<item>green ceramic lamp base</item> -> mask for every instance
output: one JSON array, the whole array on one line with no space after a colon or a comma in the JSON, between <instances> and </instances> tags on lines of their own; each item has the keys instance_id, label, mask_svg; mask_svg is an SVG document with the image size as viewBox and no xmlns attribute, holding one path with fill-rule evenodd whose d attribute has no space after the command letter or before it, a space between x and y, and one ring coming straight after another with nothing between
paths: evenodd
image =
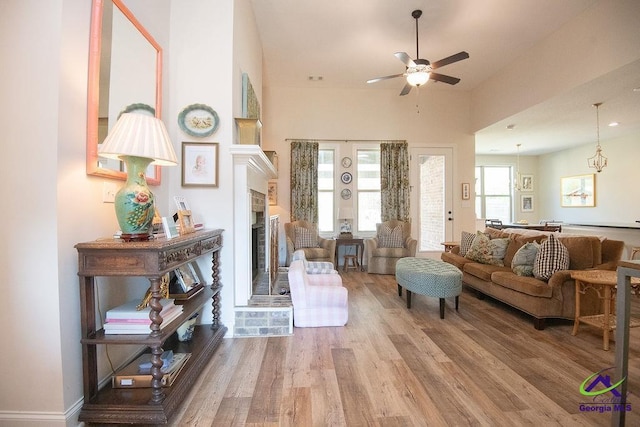
<instances>
[{"instance_id":1,"label":"green ceramic lamp base","mask_svg":"<svg viewBox=\"0 0 640 427\"><path fill-rule=\"evenodd\" d=\"M147 185L145 176L145 172L152 159L148 158L132 156L120 156L125 163L127 172L127 179L125 184L118 192L115 197L115 206L116 214L121 231L122 231L121 238L126 241L144 241L150 238L155 209L154 204L154 197Z\"/></svg>"}]
</instances>

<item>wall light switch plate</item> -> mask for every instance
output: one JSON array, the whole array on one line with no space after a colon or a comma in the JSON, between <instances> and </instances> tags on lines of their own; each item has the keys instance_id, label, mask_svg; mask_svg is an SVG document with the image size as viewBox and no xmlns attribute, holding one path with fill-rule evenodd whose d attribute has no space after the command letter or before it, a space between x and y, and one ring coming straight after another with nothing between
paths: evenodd
<instances>
[{"instance_id":1,"label":"wall light switch plate","mask_svg":"<svg viewBox=\"0 0 640 427\"><path fill-rule=\"evenodd\" d=\"M118 190L117 186L118 185L112 182L103 182L103 196L102 194L103 203L114 203L115 199L115 196Z\"/></svg>"}]
</instances>

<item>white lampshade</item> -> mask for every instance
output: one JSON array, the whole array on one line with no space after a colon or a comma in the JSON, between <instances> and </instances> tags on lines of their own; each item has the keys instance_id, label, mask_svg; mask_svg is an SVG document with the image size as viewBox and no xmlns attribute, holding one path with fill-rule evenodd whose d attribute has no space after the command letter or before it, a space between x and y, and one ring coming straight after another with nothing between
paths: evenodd
<instances>
[{"instance_id":1,"label":"white lampshade","mask_svg":"<svg viewBox=\"0 0 640 427\"><path fill-rule=\"evenodd\" d=\"M413 86L419 86L425 84L429 79L429 73L424 71L415 71L417 72L409 73L406 78L408 83Z\"/></svg>"},{"instance_id":2,"label":"white lampshade","mask_svg":"<svg viewBox=\"0 0 640 427\"><path fill-rule=\"evenodd\" d=\"M152 164L163 166L170 166L177 165L177 158L167 131L161 119L146 114L130 113L123 113L109 132L104 142L100 144L98 152L100 156L117 159L124 155L153 159Z\"/></svg>"},{"instance_id":3,"label":"white lampshade","mask_svg":"<svg viewBox=\"0 0 640 427\"><path fill-rule=\"evenodd\" d=\"M353 219L354 217L354 213L352 208L348 207L344 208L340 208L338 212L338 219Z\"/></svg>"}]
</instances>

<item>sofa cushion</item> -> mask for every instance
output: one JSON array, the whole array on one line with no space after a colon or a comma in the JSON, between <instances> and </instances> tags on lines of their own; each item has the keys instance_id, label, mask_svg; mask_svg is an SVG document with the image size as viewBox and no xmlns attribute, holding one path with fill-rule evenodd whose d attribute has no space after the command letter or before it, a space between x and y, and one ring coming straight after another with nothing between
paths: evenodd
<instances>
[{"instance_id":1,"label":"sofa cushion","mask_svg":"<svg viewBox=\"0 0 640 427\"><path fill-rule=\"evenodd\" d=\"M484 230L484 234L486 234L490 239L501 238L508 238L509 234L504 232L500 230L489 227L488 227Z\"/></svg>"},{"instance_id":2,"label":"sofa cushion","mask_svg":"<svg viewBox=\"0 0 640 427\"><path fill-rule=\"evenodd\" d=\"M523 245L516 253L513 258L511 265L514 273L519 276L529 276L533 277L533 268L540 245L536 242L528 242Z\"/></svg>"},{"instance_id":3,"label":"sofa cushion","mask_svg":"<svg viewBox=\"0 0 640 427\"><path fill-rule=\"evenodd\" d=\"M465 232L467 231L462 231L461 236L460 255L464 257L470 248L476 235L475 233Z\"/></svg>"},{"instance_id":4,"label":"sofa cushion","mask_svg":"<svg viewBox=\"0 0 640 427\"><path fill-rule=\"evenodd\" d=\"M506 267L493 265L489 264L483 264L476 262L468 262L463 265L462 269L464 273L471 275L485 281L490 281L493 273L497 271L506 271L510 272L510 268Z\"/></svg>"},{"instance_id":5,"label":"sofa cushion","mask_svg":"<svg viewBox=\"0 0 640 427\"><path fill-rule=\"evenodd\" d=\"M569 269L576 270L581 270L595 267L602 263L601 239L595 236L563 236L558 238L568 250L570 260Z\"/></svg>"},{"instance_id":6,"label":"sofa cushion","mask_svg":"<svg viewBox=\"0 0 640 427\"><path fill-rule=\"evenodd\" d=\"M569 268L569 253L566 247L552 233L547 240L541 244L535 259L533 273L535 278L543 280L547 280L552 276L554 272L561 270L565 270Z\"/></svg>"},{"instance_id":7,"label":"sofa cushion","mask_svg":"<svg viewBox=\"0 0 640 427\"><path fill-rule=\"evenodd\" d=\"M524 294L539 297L551 298L553 290L553 288L543 281L532 277L517 276L512 271L496 271L491 275L491 279L494 284L499 285L512 290L520 292Z\"/></svg>"},{"instance_id":8,"label":"sofa cushion","mask_svg":"<svg viewBox=\"0 0 640 427\"><path fill-rule=\"evenodd\" d=\"M386 224L382 224L379 229L378 240L379 247L384 248L402 248L404 245L403 233L403 229L402 225L398 225L392 229Z\"/></svg>"},{"instance_id":9,"label":"sofa cushion","mask_svg":"<svg viewBox=\"0 0 640 427\"><path fill-rule=\"evenodd\" d=\"M442 260L451 264L462 270L464 265L467 263L473 263L474 261L468 259L456 253L452 252L441 252L441 258Z\"/></svg>"},{"instance_id":10,"label":"sofa cushion","mask_svg":"<svg viewBox=\"0 0 640 427\"><path fill-rule=\"evenodd\" d=\"M303 248L310 248L319 247L318 242L318 238L317 234L314 230L296 226L294 230L295 235L295 239L294 246L296 249Z\"/></svg>"}]
</instances>

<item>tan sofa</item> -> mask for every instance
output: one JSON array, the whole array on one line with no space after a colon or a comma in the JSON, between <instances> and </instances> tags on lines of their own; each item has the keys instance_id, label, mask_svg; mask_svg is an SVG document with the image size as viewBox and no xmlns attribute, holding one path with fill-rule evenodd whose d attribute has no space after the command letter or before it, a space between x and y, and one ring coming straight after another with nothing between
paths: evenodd
<instances>
[{"instance_id":1,"label":"tan sofa","mask_svg":"<svg viewBox=\"0 0 640 427\"><path fill-rule=\"evenodd\" d=\"M531 277L516 275L511 269L511 261L517 250L527 242L535 240L539 242L547 237L544 232L525 232L513 229L495 230L487 228L484 233L490 234L492 238L509 237L509 241L504 259L505 266L489 265L470 260L460 255L460 246L454 247L451 252L444 252L441 256L442 260L458 267L463 273L463 284L475 289L483 295L487 295L512 306L534 317L534 328L542 330L547 318L575 319L575 282L570 276L572 270L602 269L615 270L624 250L624 242L610 239L601 239L595 236L578 236L560 233L556 235L568 250L570 259L569 270L556 271L547 282ZM594 292L587 292L581 299L581 314L585 315L601 313L601 302Z\"/></svg>"}]
</instances>

